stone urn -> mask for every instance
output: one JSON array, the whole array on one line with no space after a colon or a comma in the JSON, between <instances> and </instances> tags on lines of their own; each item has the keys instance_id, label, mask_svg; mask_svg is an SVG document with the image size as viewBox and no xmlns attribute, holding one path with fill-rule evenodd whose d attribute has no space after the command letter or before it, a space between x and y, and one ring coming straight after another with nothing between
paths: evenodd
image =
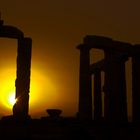
<instances>
[{"instance_id":1,"label":"stone urn","mask_svg":"<svg viewBox=\"0 0 140 140\"><path fill-rule=\"evenodd\" d=\"M49 117L53 118L57 118L61 116L60 115L62 112L62 110L58 109L46 109L47 114L48 112Z\"/></svg>"}]
</instances>

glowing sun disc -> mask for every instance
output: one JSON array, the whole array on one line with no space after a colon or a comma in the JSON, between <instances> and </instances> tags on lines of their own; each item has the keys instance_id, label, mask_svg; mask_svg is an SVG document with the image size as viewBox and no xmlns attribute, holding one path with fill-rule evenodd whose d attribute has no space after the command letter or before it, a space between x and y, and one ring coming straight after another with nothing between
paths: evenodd
<instances>
[{"instance_id":1,"label":"glowing sun disc","mask_svg":"<svg viewBox=\"0 0 140 140\"><path fill-rule=\"evenodd\" d=\"M9 93L8 101L10 105L14 105L16 103L15 94L16 93L11 93L10 95Z\"/></svg>"},{"instance_id":2,"label":"glowing sun disc","mask_svg":"<svg viewBox=\"0 0 140 140\"><path fill-rule=\"evenodd\" d=\"M15 104L17 100L15 98L15 93L14 92L10 92L6 94L3 99L3 103L7 108L12 109L13 105Z\"/></svg>"}]
</instances>

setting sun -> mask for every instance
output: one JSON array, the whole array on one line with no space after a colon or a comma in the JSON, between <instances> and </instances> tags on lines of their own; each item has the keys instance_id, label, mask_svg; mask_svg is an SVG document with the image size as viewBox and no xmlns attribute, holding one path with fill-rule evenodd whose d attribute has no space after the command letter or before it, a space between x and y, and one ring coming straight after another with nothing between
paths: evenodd
<instances>
[{"instance_id":1,"label":"setting sun","mask_svg":"<svg viewBox=\"0 0 140 140\"><path fill-rule=\"evenodd\" d=\"M16 102L15 95L15 93L13 91L9 96L8 98L9 104L13 106Z\"/></svg>"},{"instance_id":2,"label":"setting sun","mask_svg":"<svg viewBox=\"0 0 140 140\"><path fill-rule=\"evenodd\" d=\"M13 74L14 69L3 69L5 70L1 71L0 77L1 79L0 90L1 94L0 95L0 100L3 107L4 105L7 109L9 109L7 108L12 109L14 103L15 103L14 99L15 95L15 88L14 84L15 86L14 81L15 77L14 72ZM5 76L6 75L8 76Z\"/></svg>"},{"instance_id":3,"label":"setting sun","mask_svg":"<svg viewBox=\"0 0 140 140\"><path fill-rule=\"evenodd\" d=\"M31 114L35 114L35 113L40 111L40 107L44 111L48 105L52 106L58 97L58 95L56 95L57 90L56 89L50 80L44 76L42 71L37 69L33 69L31 75L30 93L29 94L30 98L29 99L29 109ZM1 70L0 77L1 82L0 85L0 106L3 110L2 112L3 114L7 114L8 111L10 115L12 112L13 105L14 105L16 101L15 96L15 92L16 86L15 88L16 70L13 68L8 67ZM46 91L44 94L44 90L43 87L46 87L46 83L47 85ZM47 102L47 106L46 105Z\"/></svg>"},{"instance_id":4,"label":"setting sun","mask_svg":"<svg viewBox=\"0 0 140 140\"><path fill-rule=\"evenodd\" d=\"M54 75L51 67L49 69L49 64L48 62L47 69L44 68L44 62L43 64L41 59L41 61L34 55L32 56L31 71L30 83L29 100L29 114L34 117L38 117L41 113L45 113L46 115L46 108L57 108L57 105L61 105L62 103L60 99L61 98L62 98L58 84L55 84L59 82L56 80ZM12 113L12 109L15 102L15 93L16 89L15 85L16 75L17 61L16 63L17 57L17 41L12 39L7 39L1 38L3 39L0 39L1 48L0 57L0 68L1 66L0 73L0 117L7 115L11 115ZM34 53L36 52L35 48L33 49Z\"/></svg>"},{"instance_id":5,"label":"setting sun","mask_svg":"<svg viewBox=\"0 0 140 140\"><path fill-rule=\"evenodd\" d=\"M4 106L10 109L12 109L12 108L16 101L15 97L15 93L14 92L10 92L8 93L4 93L6 94L1 97L3 97L2 102L3 100L3 105L6 105Z\"/></svg>"}]
</instances>

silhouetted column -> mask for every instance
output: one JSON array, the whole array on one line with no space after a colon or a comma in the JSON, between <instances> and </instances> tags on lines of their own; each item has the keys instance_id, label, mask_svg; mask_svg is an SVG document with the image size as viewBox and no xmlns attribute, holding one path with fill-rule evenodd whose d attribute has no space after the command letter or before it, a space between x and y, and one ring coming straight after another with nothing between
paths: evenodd
<instances>
[{"instance_id":1,"label":"silhouetted column","mask_svg":"<svg viewBox=\"0 0 140 140\"><path fill-rule=\"evenodd\" d=\"M105 119L108 121L116 121L114 122L121 121L127 121L127 110L126 93L126 87L125 70L125 61L128 59L127 56L124 55L118 52L112 51L106 51L105 54L105 91Z\"/></svg>"},{"instance_id":2,"label":"silhouetted column","mask_svg":"<svg viewBox=\"0 0 140 140\"><path fill-rule=\"evenodd\" d=\"M29 102L29 98L30 80L30 76L31 58L31 54L32 40L29 38L18 39L18 48L17 65L17 71L16 88L16 95L17 101L13 108L13 115L18 119L27 119L29 117L28 112Z\"/></svg>"},{"instance_id":3,"label":"silhouetted column","mask_svg":"<svg viewBox=\"0 0 140 140\"><path fill-rule=\"evenodd\" d=\"M102 118L102 103L101 88L101 73L100 69L95 69L94 72L94 120L100 121Z\"/></svg>"},{"instance_id":4,"label":"silhouetted column","mask_svg":"<svg viewBox=\"0 0 140 140\"><path fill-rule=\"evenodd\" d=\"M140 51L137 50L140 50L140 45L137 45L132 48L135 49L135 51L132 57L132 113L133 121L136 122L140 122Z\"/></svg>"},{"instance_id":5,"label":"silhouetted column","mask_svg":"<svg viewBox=\"0 0 140 140\"><path fill-rule=\"evenodd\" d=\"M89 54L90 48L89 50L88 46L82 45L80 45L76 48L80 49L80 67L79 84L79 110L78 114L80 119L89 120L93 119L92 118L92 95L91 80L91 76L89 68L90 66L90 58Z\"/></svg>"}]
</instances>

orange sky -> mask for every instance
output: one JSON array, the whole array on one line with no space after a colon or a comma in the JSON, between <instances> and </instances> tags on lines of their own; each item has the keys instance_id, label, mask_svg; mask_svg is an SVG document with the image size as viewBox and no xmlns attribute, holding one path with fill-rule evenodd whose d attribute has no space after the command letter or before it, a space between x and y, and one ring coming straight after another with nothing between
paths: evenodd
<instances>
[{"instance_id":1,"label":"orange sky","mask_svg":"<svg viewBox=\"0 0 140 140\"><path fill-rule=\"evenodd\" d=\"M139 7L140 3L139 0L119 0L115 1L109 0L73 0L69 1L63 0L42 0L38 1L30 0L2 0L0 6L0 10L2 13L2 17L6 24L17 26L20 29L25 33L25 36L31 37L33 41L32 64L32 77L35 87L37 87L35 92L32 87L31 95L36 97L35 101L30 105L30 114L34 116L39 116L46 115L45 109L50 108L61 108L64 115L75 115L77 111L78 95L78 84L79 56L79 52L76 48L77 45L82 42L83 37L88 34L106 36L114 38L114 39L132 43L140 43L140 14L139 16L140 11ZM16 41L3 40L3 43L0 44L0 62L1 70L9 68L15 69ZM9 113L6 108L1 106L2 110L2 114L6 115ZM97 54L95 59L100 58L100 54L95 53ZM7 59L5 61L5 54Z\"/></svg>"}]
</instances>

